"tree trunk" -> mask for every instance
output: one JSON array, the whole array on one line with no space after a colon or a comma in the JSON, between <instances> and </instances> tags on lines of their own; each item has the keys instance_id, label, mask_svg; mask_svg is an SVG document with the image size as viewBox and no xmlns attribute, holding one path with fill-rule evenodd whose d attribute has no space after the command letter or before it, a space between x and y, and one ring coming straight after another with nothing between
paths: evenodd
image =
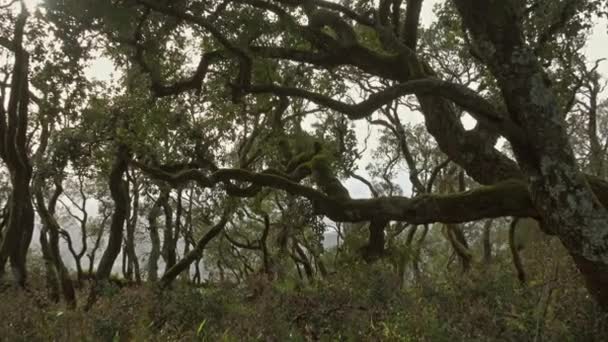
<instances>
[{"instance_id":1,"label":"tree trunk","mask_svg":"<svg viewBox=\"0 0 608 342\"><path fill-rule=\"evenodd\" d=\"M492 259L492 249L491 236L492 220L486 220L483 228L482 239L483 260L486 265L491 263Z\"/></svg>"},{"instance_id":2,"label":"tree trunk","mask_svg":"<svg viewBox=\"0 0 608 342\"><path fill-rule=\"evenodd\" d=\"M185 221L185 225L183 229L182 234L184 243L183 256L187 255L190 251L191 241L193 242L192 235L192 223L193 193L192 188L189 193L188 200L188 205L186 209ZM186 272L183 276L186 281L191 281L191 276L190 272ZM191 244L194 246L194 243Z\"/></svg>"},{"instance_id":3,"label":"tree trunk","mask_svg":"<svg viewBox=\"0 0 608 342\"><path fill-rule=\"evenodd\" d=\"M460 261L462 266L463 272L466 272L470 270L472 260L473 256L470 250L469 251L468 243L459 225L453 224L446 224L446 233L449 241Z\"/></svg>"},{"instance_id":4,"label":"tree trunk","mask_svg":"<svg viewBox=\"0 0 608 342\"><path fill-rule=\"evenodd\" d=\"M69 276L69 272L65 266L61 258L61 254L59 248L59 226L52 215L54 208L53 199L50 202L48 211L44 205L44 201L41 190L37 189L35 194L38 207L38 212L45 228L43 230L49 232L48 248L52 262L57 273L59 282L61 286L62 294L69 307L74 308L76 307L76 301L75 292L72 281ZM42 235L47 233L41 232Z\"/></svg>"},{"instance_id":5,"label":"tree trunk","mask_svg":"<svg viewBox=\"0 0 608 342\"><path fill-rule=\"evenodd\" d=\"M187 239L184 240L184 245L183 254L184 256L188 254L190 251L190 245ZM182 276L182 279L186 281L190 281L190 272L188 271L189 272L184 272Z\"/></svg>"},{"instance_id":6,"label":"tree trunk","mask_svg":"<svg viewBox=\"0 0 608 342\"><path fill-rule=\"evenodd\" d=\"M128 252L126 251L127 247L126 245L126 241L124 241L122 245L122 253L120 253L122 261L121 265L122 275L123 273L123 278L130 282L132 279L129 266L130 267L129 263Z\"/></svg>"},{"instance_id":7,"label":"tree trunk","mask_svg":"<svg viewBox=\"0 0 608 342\"><path fill-rule=\"evenodd\" d=\"M182 190L181 188L177 190L176 206L175 215L175 221L173 234L172 241L174 246L175 254L176 262L178 258L177 251L177 244L181 233L182 227L182 214L183 210L182 201Z\"/></svg>"},{"instance_id":8,"label":"tree trunk","mask_svg":"<svg viewBox=\"0 0 608 342\"><path fill-rule=\"evenodd\" d=\"M569 252L586 281L587 287L603 309L608 310L608 210L601 204L578 167L570 144L563 113L549 80L532 48L525 40L520 16L523 2L505 1L490 1L481 3L471 0L454 0L456 6L462 17L464 25L473 38L473 46L496 79L504 98L510 118L523 131L524 141L510 141L519 164L527 179L531 197L545 227L551 227Z\"/></svg>"},{"instance_id":9,"label":"tree trunk","mask_svg":"<svg viewBox=\"0 0 608 342\"><path fill-rule=\"evenodd\" d=\"M517 226L519 219L515 218L510 224L509 233L509 247L511 252L513 263L517 273L517 276L521 284L524 285L526 284L526 279L527 279L524 267L519 253L520 251L520 246L518 246L515 240L515 237Z\"/></svg>"},{"instance_id":10,"label":"tree trunk","mask_svg":"<svg viewBox=\"0 0 608 342\"><path fill-rule=\"evenodd\" d=\"M160 257L161 249L161 243L158 231L157 220L161 213L162 199L168 195L168 191L163 191L153 205L148 215L149 229L151 244L151 250L149 255L147 268L148 274L148 281L154 282L158 280L158 261Z\"/></svg>"},{"instance_id":11,"label":"tree trunk","mask_svg":"<svg viewBox=\"0 0 608 342\"><path fill-rule=\"evenodd\" d=\"M591 78L587 85L589 102L587 107L589 119L588 118L587 133L590 146L589 164L591 173L594 175L604 179L606 175L605 168L606 153L604 151L601 143L601 139L598 135L598 115L599 97L602 87L600 84L600 75L594 70L587 75Z\"/></svg>"},{"instance_id":12,"label":"tree trunk","mask_svg":"<svg viewBox=\"0 0 608 342\"><path fill-rule=\"evenodd\" d=\"M167 191L167 195L161 198L161 204L163 208L165 216L165 226L163 236L162 256L165 262L167 270L174 266L176 262L176 244L174 240L173 218L173 214L172 209L169 202L170 195Z\"/></svg>"},{"instance_id":13,"label":"tree trunk","mask_svg":"<svg viewBox=\"0 0 608 342\"><path fill-rule=\"evenodd\" d=\"M14 278L18 285L25 287L27 278L26 256L31 240L34 222L34 212L31 203L29 184L31 177L31 169L22 173L13 173L11 178L13 184L13 188L10 199L8 224L4 231L4 235L0 249L0 279L3 277L6 261L10 260Z\"/></svg>"},{"instance_id":14,"label":"tree trunk","mask_svg":"<svg viewBox=\"0 0 608 342\"><path fill-rule=\"evenodd\" d=\"M40 232L40 236L39 239L41 247L42 256L44 261L45 269L46 285L49 299L55 303L59 302L60 298L59 280L53 259L48 242L47 235L47 229L43 227Z\"/></svg>"},{"instance_id":15,"label":"tree trunk","mask_svg":"<svg viewBox=\"0 0 608 342\"><path fill-rule=\"evenodd\" d=\"M272 276L271 257L268 248L268 244L267 242L270 229L270 218L268 214L264 212L263 215L264 225L264 229L259 243L261 248L263 264L264 269L264 273L270 277Z\"/></svg>"},{"instance_id":16,"label":"tree trunk","mask_svg":"<svg viewBox=\"0 0 608 342\"><path fill-rule=\"evenodd\" d=\"M378 219L380 220L371 221L369 225L369 237L368 244L364 247L363 252L363 258L368 262L372 262L377 260L384 255L384 251L385 239L384 230L388 222L382 219Z\"/></svg>"},{"instance_id":17,"label":"tree trunk","mask_svg":"<svg viewBox=\"0 0 608 342\"><path fill-rule=\"evenodd\" d=\"M420 236L417 241L416 246L414 250L412 260L413 272L415 280L420 285L422 278L422 273L420 267L421 252L423 244L427 236L429 229L428 225L424 225L423 230Z\"/></svg>"},{"instance_id":18,"label":"tree trunk","mask_svg":"<svg viewBox=\"0 0 608 342\"><path fill-rule=\"evenodd\" d=\"M124 224L128 216L128 203L129 199L126 181L122 179L127 170L129 157L126 145L120 145L117 149L114 162L109 179L109 184L111 195L115 205L110 227L110 233L107 246L101 259L96 274L96 281L103 281L108 280L111 274L114 263L117 257L120 252L123 238L123 232Z\"/></svg>"},{"instance_id":19,"label":"tree trunk","mask_svg":"<svg viewBox=\"0 0 608 342\"><path fill-rule=\"evenodd\" d=\"M132 178L131 181L133 185L133 196L130 201L131 205L129 207L132 215L127 219L126 230L127 231L125 245L125 251L129 260L128 263L128 273L130 276L130 281L134 275L136 283L141 283L141 276L139 264L135 248L135 231L137 224L139 212L139 191L137 182L135 178Z\"/></svg>"},{"instance_id":20,"label":"tree trunk","mask_svg":"<svg viewBox=\"0 0 608 342\"><path fill-rule=\"evenodd\" d=\"M101 244L101 240L103 235L105 225L110 216L105 214L100 225L99 230L96 236L96 238L94 242L93 247L89 253L87 255L89 259L89 266L88 270L89 276L93 275L95 264L96 254Z\"/></svg>"},{"instance_id":21,"label":"tree trunk","mask_svg":"<svg viewBox=\"0 0 608 342\"><path fill-rule=\"evenodd\" d=\"M196 259L198 260L194 261L194 268L193 283L198 285L201 284L202 280L201 278L200 263L200 259Z\"/></svg>"},{"instance_id":22,"label":"tree trunk","mask_svg":"<svg viewBox=\"0 0 608 342\"><path fill-rule=\"evenodd\" d=\"M29 87L28 75L29 67L29 56L22 46L24 34L24 29L28 16L27 10L23 7L17 18L13 38L12 50L14 54L14 59L8 104L5 111L3 95L0 105L0 156L5 163L9 171L12 189L8 205L8 220L7 225L3 230L3 235L0 247L0 281L4 276L6 263L9 259L16 283L24 288L26 284L27 277L26 258L34 228L34 211L32 205L30 190L30 183L32 175L32 169L28 155L27 138L28 121Z\"/></svg>"},{"instance_id":23,"label":"tree trunk","mask_svg":"<svg viewBox=\"0 0 608 342\"><path fill-rule=\"evenodd\" d=\"M60 233L66 242L68 246L68 250L72 256L74 260L76 266L77 274L77 278L80 283L81 277L82 279L82 274L81 255L75 250L72 239L69 233L70 232L68 232L64 230L60 230Z\"/></svg>"},{"instance_id":24,"label":"tree trunk","mask_svg":"<svg viewBox=\"0 0 608 342\"><path fill-rule=\"evenodd\" d=\"M297 241L297 240L294 239L292 244L294 249L297 254L298 258L297 259L302 265L307 278L310 283L314 283L314 273L313 268L308 257Z\"/></svg>"}]
</instances>

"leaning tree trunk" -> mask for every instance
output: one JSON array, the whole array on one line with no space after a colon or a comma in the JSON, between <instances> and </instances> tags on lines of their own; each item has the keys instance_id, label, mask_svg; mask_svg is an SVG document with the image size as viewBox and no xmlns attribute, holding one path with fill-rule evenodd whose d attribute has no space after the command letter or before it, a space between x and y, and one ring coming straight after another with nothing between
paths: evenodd
<instances>
[{"instance_id":1,"label":"leaning tree trunk","mask_svg":"<svg viewBox=\"0 0 608 342\"><path fill-rule=\"evenodd\" d=\"M221 233L228 220L228 215L225 213L219 222L214 226L200 239L197 242L193 249L172 267L167 270L161 279L162 287L167 287L176 279L178 275L187 270L193 262L197 262L202 256L203 251L208 243L219 234Z\"/></svg>"},{"instance_id":2,"label":"leaning tree trunk","mask_svg":"<svg viewBox=\"0 0 608 342\"><path fill-rule=\"evenodd\" d=\"M585 280L589 291L603 308L608 310L608 210L601 204L578 167L570 144L563 113L549 80L531 46L526 42L521 24L522 2L510 1L493 1L479 2L471 0L454 0L466 27L473 38L473 44L479 56L496 78L503 95L511 119L524 133L525 141L510 141L519 164L527 179L531 198L545 226L550 228L560 239L569 252Z\"/></svg>"}]
</instances>

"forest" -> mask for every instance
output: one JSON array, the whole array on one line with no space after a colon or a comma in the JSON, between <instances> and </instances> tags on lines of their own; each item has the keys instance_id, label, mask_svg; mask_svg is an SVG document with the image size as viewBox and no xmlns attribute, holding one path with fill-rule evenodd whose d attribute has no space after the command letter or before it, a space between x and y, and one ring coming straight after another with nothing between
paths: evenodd
<instances>
[{"instance_id":1,"label":"forest","mask_svg":"<svg viewBox=\"0 0 608 342\"><path fill-rule=\"evenodd\" d=\"M0 0L0 341L604 341L608 333L608 60L608 0Z\"/></svg>"}]
</instances>

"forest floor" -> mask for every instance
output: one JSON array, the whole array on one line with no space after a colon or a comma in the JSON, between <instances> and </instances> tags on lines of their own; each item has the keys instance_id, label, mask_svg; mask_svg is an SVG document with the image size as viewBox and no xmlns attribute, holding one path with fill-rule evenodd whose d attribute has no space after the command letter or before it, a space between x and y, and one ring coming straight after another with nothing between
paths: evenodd
<instances>
[{"instance_id":1,"label":"forest floor","mask_svg":"<svg viewBox=\"0 0 608 342\"><path fill-rule=\"evenodd\" d=\"M271 282L258 275L239 285L228 283L197 287L179 281L173 288L161 292L149 285L106 286L96 304L88 312L83 310L89 286L84 283L79 292L79 309L67 310L64 304L48 302L42 280L34 274L29 292L5 286L0 293L0 341L402 341L605 341L608 320L593 303L576 277L559 282L532 282L527 286L523 286L509 273L473 270L466 277L461 274L425 279L416 285L401 286L386 264L360 265L312 283L292 278Z\"/></svg>"}]
</instances>

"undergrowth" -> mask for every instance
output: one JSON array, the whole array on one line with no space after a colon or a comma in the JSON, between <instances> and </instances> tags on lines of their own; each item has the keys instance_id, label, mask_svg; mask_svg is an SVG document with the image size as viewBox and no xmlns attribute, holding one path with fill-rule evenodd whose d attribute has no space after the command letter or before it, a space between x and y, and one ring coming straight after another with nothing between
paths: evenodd
<instances>
[{"instance_id":1,"label":"undergrowth","mask_svg":"<svg viewBox=\"0 0 608 342\"><path fill-rule=\"evenodd\" d=\"M430 279L420 279L417 284L401 288L390 267L382 263L373 265L357 264L350 267L348 272L335 273L313 284L306 284L298 280L269 281L261 275L251 276L247 284L229 284L201 287L178 284L168 291L161 291L150 285L135 286L120 288L113 284L103 291L101 298L89 312L67 310L60 304L46 302L43 287L33 288L28 292L6 287L0 294L0 336L2 341L288 341L526 341L601 341L606 335L608 320L593 303L576 277L565 277L557 282L533 281L527 286L521 286L512 275L506 272L494 272L490 269L474 270L465 276L456 273ZM81 291L79 301L85 302L86 285Z\"/></svg>"}]
</instances>

